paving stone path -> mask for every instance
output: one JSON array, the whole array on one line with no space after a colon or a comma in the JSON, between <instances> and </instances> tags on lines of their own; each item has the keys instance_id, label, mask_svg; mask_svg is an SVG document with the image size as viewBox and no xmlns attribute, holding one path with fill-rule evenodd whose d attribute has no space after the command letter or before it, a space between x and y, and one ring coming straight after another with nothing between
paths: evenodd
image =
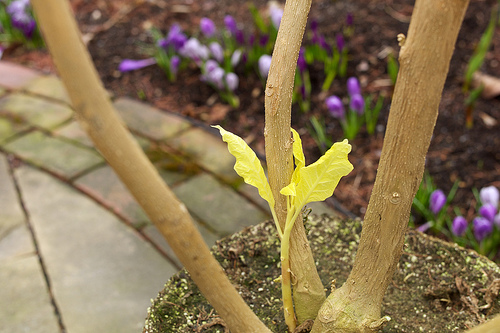
<instances>
[{"instance_id":1,"label":"paving stone path","mask_svg":"<svg viewBox=\"0 0 500 333\"><path fill-rule=\"evenodd\" d=\"M182 266L163 238L97 151L74 119L68 97L60 80L13 64L0 61L0 332L74 333L81 332L141 332L147 308L169 277ZM114 105L165 181L185 204L195 220L207 244L212 245L222 237L270 218L268 208L254 188L242 182L233 170L234 160L219 136L208 128L197 126L187 119L161 111L145 104L128 98L114 99ZM323 204L313 207L315 213L336 213Z\"/></svg>"}]
</instances>

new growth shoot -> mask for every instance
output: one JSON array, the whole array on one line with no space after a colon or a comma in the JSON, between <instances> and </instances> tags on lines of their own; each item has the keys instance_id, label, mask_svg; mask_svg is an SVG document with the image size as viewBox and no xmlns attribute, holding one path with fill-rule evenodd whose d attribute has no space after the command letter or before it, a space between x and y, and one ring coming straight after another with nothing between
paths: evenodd
<instances>
[{"instance_id":1,"label":"new growth shoot","mask_svg":"<svg viewBox=\"0 0 500 333\"><path fill-rule=\"evenodd\" d=\"M280 228L274 207L275 201L268 182L261 164L253 150L246 144L244 140L218 126L212 126L219 130L223 139L228 145L229 152L236 158L235 171L243 178L245 182L257 188L261 197L268 202L281 242L281 278L285 320L290 331L294 331L296 324L292 299L291 278L292 274L289 257L290 235L295 222L303 207L308 203L316 201L323 201L332 195L341 177L345 176L351 172L353 168L352 164L348 161L347 155L351 150L351 146L347 140L335 143L319 160L306 167L300 136L295 130L291 129L293 137L293 152L295 167L290 184L279 191L287 197L287 215L284 229Z\"/></svg>"}]
</instances>

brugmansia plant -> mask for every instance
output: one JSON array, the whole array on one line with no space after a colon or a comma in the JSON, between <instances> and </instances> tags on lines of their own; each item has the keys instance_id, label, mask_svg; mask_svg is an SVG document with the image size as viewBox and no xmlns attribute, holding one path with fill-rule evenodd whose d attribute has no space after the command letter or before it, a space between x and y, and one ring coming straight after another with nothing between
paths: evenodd
<instances>
[{"instance_id":1,"label":"brugmansia plant","mask_svg":"<svg viewBox=\"0 0 500 333\"><path fill-rule=\"evenodd\" d=\"M301 206L309 201L320 200L331 193L342 175L347 174L351 168L346 156L350 149L347 142L338 143L316 163L305 166L299 137L291 132L291 105L296 64L311 0L287 0L279 30L266 85L266 126L265 130L269 183L265 179L248 147L233 135L219 128L239 161L237 168L246 180L257 185L263 196L271 204L274 200L274 216L281 239L282 256L289 252L289 266L283 275L286 321L291 332L297 324L314 319L313 332L371 332L380 329L388 317L380 318L382 298L391 279L401 254L412 201L422 177L425 157L436 119L439 102L453 48L469 0L417 0L407 38L400 36L400 67L377 176L366 214L355 263L346 283L326 297L314 263L302 223L294 223ZM166 239L196 284L233 333L270 332L244 302L208 249L185 207L165 184L116 114L80 37L67 0L31 0L46 42L69 94L78 119L96 146ZM472 331L477 332L493 332L500 318L492 323ZM290 296L285 275L292 272L295 279Z\"/></svg>"},{"instance_id":2,"label":"brugmansia plant","mask_svg":"<svg viewBox=\"0 0 500 333\"><path fill-rule=\"evenodd\" d=\"M316 201L323 201L332 195L341 177L347 175L353 168L352 164L348 161L347 156L352 147L345 141L336 143L316 162L306 167L300 136L295 130L291 129L293 136L293 153L295 165L290 184L280 190L281 194L287 197L287 211L284 229L280 226L275 210L275 201L270 187L259 159L250 147L246 144L244 140L218 126L213 126L219 129L224 141L228 143L228 148L231 154L236 157L235 171L249 184L256 187L259 191L260 196L268 202L281 242L281 279L285 321L291 331L295 329L296 321L292 297L291 282L291 271L289 257L290 236L293 226L304 206L308 203Z\"/></svg>"}]
</instances>

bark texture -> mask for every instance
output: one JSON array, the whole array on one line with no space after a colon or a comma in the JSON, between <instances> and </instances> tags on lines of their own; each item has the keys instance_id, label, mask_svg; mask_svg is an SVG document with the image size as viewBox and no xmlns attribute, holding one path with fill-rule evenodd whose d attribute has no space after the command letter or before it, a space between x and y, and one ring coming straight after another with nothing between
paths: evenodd
<instances>
[{"instance_id":1,"label":"bark texture","mask_svg":"<svg viewBox=\"0 0 500 333\"><path fill-rule=\"evenodd\" d=\"M414 9L408 33L408 38L400 37L401 50L399 58L400 66L376 180L365 217L358 251L353 269L344 285L329 296L319 313L312 332L371 332L379 329L384 322L384 318L380 319L381 303L387 287L391 280L402 251L412 201L423 176L425 159L437 116L440 99L459 29L469 0L417 0Z\"/></svg>"},{"instance_id":2,"label":"bark texture","mask_svg":"<svg viewBox=\"0 0 500 333\"><path fill-rule=\"evenodd\" d=\"M115 111L91 61L90 57L82 41L67 0L31 0L46 42L71 99L78 120L83 128L89 135L96 146L148 215L151 220L161 232L203 293L224 320L232 332L270 332L244 302L225 275L223 270L211 255L200 234L194 224L186 208L174 195L164 183L159 175L125 127Z\"/></svg>"},{"instance_id":3,"label":"bark texture","mask_svg":"<svg viewBox=\"0 0 500 333\"><path fill-rule=\"evenodd\" d=\"M292 156L292 147L293 143L290 130L291 124L291 108L295 73L297 60L312 0L287 0L285 7L272 57L271 65L265 91L265 131L264 129L266 155L270 185L276 202L275 209L280 224L283 230L287 214L286 197L278 192L289 184L294 167ZM305 232L303 224L299 222L294 225L291 233L290 256L290 264L292 273L293 295L298 322L300 323L307 319L314 319L321 305L326 298L323 286L319 278Z\"/></svg>"}]
</instances>

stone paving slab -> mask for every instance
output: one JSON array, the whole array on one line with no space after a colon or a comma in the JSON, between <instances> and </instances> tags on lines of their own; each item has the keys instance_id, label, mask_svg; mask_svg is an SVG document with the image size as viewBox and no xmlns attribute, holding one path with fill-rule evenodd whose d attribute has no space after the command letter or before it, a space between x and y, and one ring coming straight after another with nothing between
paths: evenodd
<instances>
[{"instance_id":1,"label":"stone paving slab","mask_svg":"<svg viewBox=\"0 0 500 333\"><path fill-rule=\"evenodd\" d=\"M20 93L15 93L0 99L0 111L8 113L15 117L18 117L24 120L28 123L42 128L47 130L51 130L72 118L72 111L68 106L55 102L48 101L44 99L30 96Z\"/></svg>"},{"instance_id":2,"label":"stone paving slab","mask_svg":"<svg viewBox=\"0 0 500 333\"><path fill-rule=\"evenodd\" d=\"M171 258L172 258L179 267L183 266L177 258L174 252L166 241L163 236L154 225L151 224L142 229L142 232L147 236L163 251ZM202 236L206 244L210 247L214 245L216 241L220 239L221 237L208 229L195 220L196 225Z\"/></svg>"},{"instance_id":3,"label":"stone paving slab","mask_svg":"<svg viewBox=\"0 0 500 333\"><path fill-rule=\"evenodd\" d=\"M212 176L208 174L202 174L190 179L173 190L177 197L183 202L194 217L223 236L239 231L245 227L265 221L269 216L240 196L237 192L230 188L221 184Z\"/></svg>"},{"instance_id":4,"label":"stone paving slab","mask_svg":"<svg viewBox=\"0 0 500 333\"><path fill-rule=\"evenodd\" d=\"M74 145L66 141L51 137L39 131L35 131L9 142L3 147L8 151L20 156L34 164L48 169L64 178L69 179L77 175L83 171L104 162L103 158L93 150Z\"/></svg>"},{"instance_id":5,"label":"stone paving slab","mask_svg":"<svg viewBox=\"0 0 500 333\"><path fill-rule=\"evenodd\" d=\"M15 186L9 172L9 168L6 156L4 154L0 154L0 198L1 209L0 210L0 243L12 230L25 224L25 216L21 206Z\"/></svg>"},{"instance_id":6,"label":"stone paving slab","mask_svg":"<svg viewBox=\"0 0 500 333\"><path fill-rule=\"evenodd\" d=\"M127 98L119 98L114 102L114 106L129 128L146 136L158 141L167 139L172 137L191 126L190 122L178 116L161 111L146 104Z\"/></svg>"},{"instance_id":7,"label":"stone paving slab","mask_svg":"<svg viewBox=\"0 0 500 333\"><path fill-rule=\"evenodd\" d=\"M33 80L40 76L38 72L16 64L4 61L0 61L0 86L14 90L19 89L23 87Z\"/></svg>"},{"instance_id":8,"label":"stone paving slab","mask_svg":"<svg viewBox=\"0 0 500 333\"><path fill-rule=\"evenodd\" d=\"M72 121L56 129L53 133L56 136L64 137L65 138L76 141L80 143L89 147L93 147L93 143L87 135L81 128L77 121Z\"/></svg>"},{"instance_id":9,"label":"stone paving slab","mask_svg":"<svg viewBox=\"0 0 500 333\"><path fill-rule=\"evenodd\" d=\"M15 173L20 185L26 207L30 214L30 218L52 287L52 291L61 313L64 325L69 333L88 332L135 332L140 332L144 323L144 314L150 302L168 279L177 270L169 263L151 246L109 212L90 200L49 175L26 166L16 169Z\"/></svg>"},{"instance_id":10,"label":"stone paving slab","mask_svg":"<svg viewBox=\"0 0 500 333\"><path fill-rule=\"evenodd\" d=\"M227 144L223 142L221 137L215 136L200 128L193 128L168 141L168 144L174 148L187 154L195 160L204 168L212 172L230 183L237 182L241 179L234 170L235 158L229 152L227 148Z\"/></svg>"},{"instance_id":11,"label":"stone paving slab","mask_svg":"<svg viewBox=\"0 0 500 333\"><path fill-rule=\"evenodd\" d=\"M68 104L72 104L65 88L62 82L58 77L51 75L44 75L36 78L28 83L24 88L31 93L60 100Z\"/></svg>"},{"instance_id":12,"label":"stone paving slab","mask_svg":"<svg viewBox=\"0 0 500 333\"><path fill-rule=\"evenodd\" d=\"M26 332L49 333L53 333L60 332L59 325L53 309L38 258L35 254L29 256L20 258L13 260L0 260L0 333L22 333Z\"/></svg>"},{"instance_id":13,"label":"stone paving slab","mask_svg":"<svg viewBox=\"0 0 500 333\"><path fill-rule=\"evenodd\" d=\"M14 119L7 117L4 117L0 118L0 144L4 143L5 142L16 135L17 134L28 129L29 127L28 125L22 122L14 120Z\"/></svg>"}]
</instances>

